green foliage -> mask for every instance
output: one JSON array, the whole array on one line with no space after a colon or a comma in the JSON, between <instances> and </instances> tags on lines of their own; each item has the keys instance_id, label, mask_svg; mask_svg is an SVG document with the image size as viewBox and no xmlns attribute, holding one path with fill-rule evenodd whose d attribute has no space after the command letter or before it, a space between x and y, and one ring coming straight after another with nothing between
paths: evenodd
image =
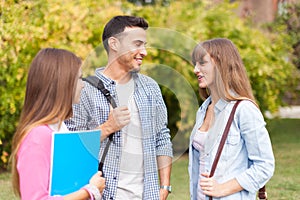
<instances>
[{"instance_id":1,"label":"green foliage","mask_svg":"<svg viewBox=\"0 0 300 200\"><path fill-rule=\"evenodd\" d=\"M182 151L186 150L188 137L195 120L195 113L198 107L197 84L190 58L191 51L198 42L215 37L226 37L232 40L239 49L250 77L254 92L262 110L276 111L282 103L281 98L286 91L292 91L298 80L296 68L289 62L288 58L292 49L285 41L285 37L282 33L264 33L260 30L250 27L233 13L237 4L222 3L218 6L211 5L208 1L191 0L165 1L149 6L140 7L126 1L90 1L80 0L63 2L58 0L18 1L7 0L1 3L1 13L0 58L1 62L0 75L0 94L1 98L0 107L0 168L7 167L7 161L10 151L10 141L17 125L24 98L27 72L31 61L35 54L43 47L65 48L82 57L85 61L84 74L91 74L95 67L105 64L105 53L101 47L101 36L104 24L113 16L123 14L137 15L146 18L149 23L148 54L145 61L143 71L158 81L161 86L168 109L169 117L169 126L172 131L174 147ZM163 2L169 3L162 6Z\"/></svg>"},{"instance_id":2,"label":"green foliage","mask_svg":"<svg viewBox=\"0 0 300 200\"><path fill-rule=\"evenodd\" d=\"M52 47L68 49L74 52L83 58L92 50L95 43L98 44L100 40L100 30L102 30L100 24L104 24L111 16L123 13L119 8L112 5L106 10L110 15L103 13L103 9L107 6L104 1L99 3L99 2L73 1L66 2L56 1L38 0L40 1L4 1L1 5L1 20L0 61L2 65L0 69L0 94L1 98L0 105L0 139L3 144L0 144L0 167L6 167L10 150L10 142L18 122L24 98L27 73L31 60L40 49L44 47Z\"/></svg>"},{"instance_id":3,"label":"green foliage","mask_svg":"<svg viewBox=\"0 0 300 200\"><path fill-rule=\"evenodd\" d=\"M293 53L294 57L292 59L296 66L300 69L300 19L299 21L300 15L300 3L299 1L291 4L283 4L283 7L281 8L281 12L276 18L275 22L271 24L273 26L269 27L275 31L282 31L286 33L285 41L289 44L291 44L293 48Z\"/></svg>"},{"instance_id":4,"label":"green foliage","mask_svg":"<svg viewBox=\"0 0 300 200\"><path fill-rule=\"evenodd\" d=\"M152 7L146 7L142 10L137 10L135 14L142 16L148 19L151 25L155 27L165 27L177 32L178 34L168 32L163 30L153 36L149 42L151 46L159 47L151 51L146 59L154 63L158 63L170 66L185 77L190 83L196 93L197 89L196 79L193 74L190 59L191 51L197 42L218 37L225 37L230 39L235 43L239 50L251 81L253 91L262 111L268 110L272 112L277 111L278 107L284 104L282 98L287 91L293 92L299 82L299 73L288 59L292 51L291 46L284 41L285 36L277 33L268 32L249 26L232 11L237 8L237 4L223 3L217 6L213 5L205 1L191 1L187 2L183 1L177 1L171 3L169 7L165 7L155 6L153 11ZM190 112L195 112L194 100L191 96L183 95L185 100L186 107L180 107L182 116L181 119L182 124L175 124L179 129L178 134L185 133L186 140L194 122L193 116ZM176 108L177 102L171 99L171 108ZM174 76L166 76L164 77L170 77L173 83L181 85L175 80ZM153 72L147 72L154 78ZM181 148L183 143L181 139ZM177 148L178 144L173 146Z\"/></svg>"},{"instance_id":5,"label":"green foliage","mask_svg":"<svg viewBox=\"0 0 300 200\"><path fill-rule=\"evenodd\" d=\"M281 44L277 47L285 46L290 49L292 53L287 56L284 54L288 60L292 62L300 71L300 19L299 21L300 15L300 2L295 2L290 4L281 3L280 5L282 5L279 10L279 13L276 18L274 22L265 25L265 27L272 32L277 33L282 33L277 36L281 39ZM288 82L294 90L287 91L286 93L287 101L294 104L300 103L300 96L299 79L296 78ZM299 77L299 73L295 73L295 77ZM293 87L293 85L297 85L298 83L298 88Z\"/></svg>"}]
</instances>

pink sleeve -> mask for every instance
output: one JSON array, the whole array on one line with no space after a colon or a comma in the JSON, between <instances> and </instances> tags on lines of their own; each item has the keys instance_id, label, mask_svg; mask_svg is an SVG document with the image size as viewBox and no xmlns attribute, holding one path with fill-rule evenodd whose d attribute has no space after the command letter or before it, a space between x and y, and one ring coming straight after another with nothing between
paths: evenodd
<instances>
[{"instance_id":1,"label":"pink sleeve","mask_svg":"<svg viewBox=\"0 0 300 200\"><path fill-rule=\"evenodd\" d=\"M63 196L49 197L49 188L50 166L51 149L52 135L52 130L46 126L40 126L31 130L22 143L18 152L18 159L17 168L19 173L20 181L20 188L22 200L63 200Z\"/></svg>"}]
</instances>

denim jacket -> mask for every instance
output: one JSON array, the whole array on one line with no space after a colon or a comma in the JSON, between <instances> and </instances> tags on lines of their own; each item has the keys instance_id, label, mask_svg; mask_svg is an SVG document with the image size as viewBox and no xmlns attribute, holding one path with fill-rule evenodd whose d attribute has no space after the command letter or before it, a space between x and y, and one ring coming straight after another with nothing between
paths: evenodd
<instances>
[{"instance_id":1,"label":"denim jacket","mask_svg":"<svg viewBox=\"0 0 300 200\"><path fill-rule=\"evenodd\" d=\"M224 197L213 199L226 200L255 200L257 191L268 182L274 173L275 165L275 161L269 136L264 119L260 111L253 102L244 99L238 106L227 138L220 158L214 176L218 183L223 183L235 178L241 186L243 190L234 194ZM189 150L189 164L188 168L190 179L190 196L191 200L196 200L199 174L199 156L205 156L205 172L209 173L213 162L226 124L235 101L228 102L221 99L216 104L214 110L215 118L214 125L209 129L205 145L204 152L201 153L193 147L192 142L197 129L202 125L207 108L211 101L209 96L197 111L196 122L190 137Z\"/></svg>"}]
</instances>

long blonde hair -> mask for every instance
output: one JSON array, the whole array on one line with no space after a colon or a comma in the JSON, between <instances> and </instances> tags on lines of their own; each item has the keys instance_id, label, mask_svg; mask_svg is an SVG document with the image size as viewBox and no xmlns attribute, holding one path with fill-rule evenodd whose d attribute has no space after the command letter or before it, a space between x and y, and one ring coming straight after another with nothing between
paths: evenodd
<instances>
[{"instance_id":1,"label":"long blonde hair","mask_svg":"<svg viewBox=\"0 0 300 200\"><path fill-rule=\"evenodd\" d=\"M237 48L235 46L231 41L225 38L215 38L217 39L208 40L198 44L194 49L192 55L192 59L194 66L197 62L201 62L206 54L210 55L214 62L216 67L215 82L217 90L217 95L223 99L228 101L232 100L245 99L249 99L255 103L255 99L253 95L252 90L248 76L245 68ZM201 98L205 100L210 95L207 88L199 88L199 93Z\"/></svg>"},{"instance_id":2,"label":"long blonde hair","mask_svg":"<svg viewBox=\"0 0 300 200\"><path fill-rule=\"evenodd\" d=\"M72 100L74 96L74 92L76 88L78 71L81 66L81 59L69 51L61 49L47 48L39 51L33 60L30 67L27 79L26 91L24 104L18 126L12 141L12 152L11 156L12 170L12 182L15 194L20 196L19 177L17 169L17 160L18 162L17 154L21 143L31 129L39 125L50 124L59 122L61 125L62 121L72 116Z\"/></svg>"}]
</instances>

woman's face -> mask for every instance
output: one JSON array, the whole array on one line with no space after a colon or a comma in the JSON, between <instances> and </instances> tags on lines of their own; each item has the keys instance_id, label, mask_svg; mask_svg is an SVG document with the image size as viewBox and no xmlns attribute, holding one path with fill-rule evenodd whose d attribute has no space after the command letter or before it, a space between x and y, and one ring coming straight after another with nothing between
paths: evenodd
<instances>
[{"instance_id":1,"label":"woman's face","mask_svg":"<svg viewBox=\"0 0 300 200\"><path fill-rule=\"evenodd\" d=\"M198 79L198 83L200 88L212 88L214 83L215 75L215 66L212 59L209 54L206 54L203 58L202 60L196 62L196 64L194 68L194 72Z\"/></svg>"},{"instance_id":2,"label":"woman's face","mask_svg":"<svg viewBox=\"0 0 300 200\"><path fill-rule=\"evenodd\" d=\"M73 104L76 104L80 102L80 99L81 91L84 87L85 86L83 81L82 78L82 70L80 66L77 76L76 82L76 86L75 91L73 102Z\"/></svg>"}]
</instances>

